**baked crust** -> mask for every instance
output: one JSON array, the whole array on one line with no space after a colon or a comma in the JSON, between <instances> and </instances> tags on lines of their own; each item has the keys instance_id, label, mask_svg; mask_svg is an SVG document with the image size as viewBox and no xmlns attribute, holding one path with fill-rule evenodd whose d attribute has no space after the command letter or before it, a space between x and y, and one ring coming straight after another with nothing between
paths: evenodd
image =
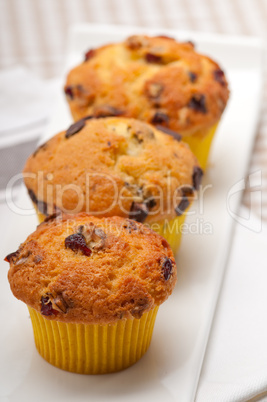
<instances>
[{"instance_id":1,"label":"baked crust","mask_svg":"<svg viewBox=\"0 0 267 402\"><path fill-rule=\"evenodd\" d=\"M82 213L74 217L66 215L58 219L52 219L39 225L36 231L30 235L24 243L20 246L18 251L6 257L10 264L8 277L13 295L44 315L49 319L66 322L103 324L116 322L120 319L133 317L139 318L146 312L165 301L173 290L177 277L175 261L170 246L163 238L140 223L117 217L99 219ZM66 238L76 233L83 233L86 244L90 251L90 255L85 255L81 249L73 249L66 246Z\"/></svg>"},{"instance_id":2,"label":"baked crust","mask_svg":"<svg viewBox=\"0 0 267 402\"><path fill-rule=\"evenodd\" d=\"M171 38L163 36L153 37L136 35L130 37L121 43L107 45L87 52L86 60L81 64L70 71L66 80L65 91L72 115L75 121L87 115L101 116L112 115L119 115L136 118L154 124L160 124L180 133L183 137L205 131L218 122L225 107L229 96L228 85L224 74L219 65L208 57L195 52L192 42L178 42Z\"/></svg>"},{"instance_id":3,"label":"baked crust","mask_svg":"<svg viewBox=\"0 0 267 402\"><path fill-rule=\"evenodd\" d=\"M60 133L41 146L27 161L24 170L24 180L33 201L41 212L48 216L58 209L66 213L74 213L85 212L99 216L114 216L131 217L142 222L152 223L174 218L177 214L176 207L186 198L191 202L194 197L194 188L197 188L199 183L195 183L196 169L201 173L196 159L187 145L160 131L152 126L136 120L117 117L84 120L80 121L66 131ZM142 207L146 208L146 212L142 214Z\"/></svg>"}]
</instances>

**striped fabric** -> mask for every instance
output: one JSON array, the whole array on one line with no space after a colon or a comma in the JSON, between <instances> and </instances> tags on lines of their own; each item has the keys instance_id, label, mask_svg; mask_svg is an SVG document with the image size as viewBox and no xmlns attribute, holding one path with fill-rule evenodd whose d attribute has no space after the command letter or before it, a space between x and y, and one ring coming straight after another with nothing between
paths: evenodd
<instances>
[{"instance_id":1,"label":"striped fabric","mask_svg":"<svg viewBox=\"0 0 267 402\"><path fill-rule=\"evenodd\" d=\"M75 23L84 22L126 24L147 27L172 28L186 30L193 30L231 34L265 36L267 29L267 0L225 0L221 1L213 0L0 0L0 68L4 69L17 64L23 64L44 78L53 77L59 75L62 69L67 40L67 32L70 25ZM260 124L252 158L249 172L261 171L262 183L259 187L262 191L262 210L259 204L254 212L267 221L267 166L265 162L267 147L267 88L265 83ZM248 187L243 198L243 203L249 207L250 201L250 192Z\"/></svg>"}]
</instances>

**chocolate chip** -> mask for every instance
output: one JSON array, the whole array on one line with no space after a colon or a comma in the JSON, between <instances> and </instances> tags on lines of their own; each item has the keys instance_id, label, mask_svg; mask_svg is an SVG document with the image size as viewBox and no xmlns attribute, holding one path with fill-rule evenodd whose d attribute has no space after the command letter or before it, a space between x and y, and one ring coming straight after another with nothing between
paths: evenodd
<instances>
[{"instance_id":1,"label":"chocolate chip","mask_svg":"<svg viewBox=\"0 0 267 402\"><path fill-rule=\"evenodd\" d=\"M206 102L206 100L205 95L199 94L195 94L191 99L188 105L189 108L196 110L196 111L204 114L207 113Z\"/></svg>"},{"instance_id":2,"label":"chocolate chip","mask_svg":"<svg viewBox=\"0 0 267 402\"><path fill-rule=\"evenodd\" d=\"M144 203L133 202L131 206L129 217L132 219L133 219L138 222L144 222L149 212L146 204Z\"/></svg>"},{"instance_id":3,"label":"chocolate chip","mask_svg":"<svg viewBox=\"0 0 267 402\"><path fill-rule=\"evenodd\" d=\"M61 215L61 211L58 211L54 213L50 215L49 215L45 218L43 222L49 222L54 220Z\"/></svg>"},{"instance_id":4,"label":"chocolate chip","mask_svg":"<svg viewBox=\"0 0 267 402\"><path fill-rule=\"evenodd\" d=\"M203 174L203 170L199 167L195 166L193 170L192 180L193 184L193 188L198 191L202 180Z\"/></svg>"},{"instance_id":5,"label":"chocolate chip","mask_svg":"<svg viewBox=\"0 0 267 402\"><path fill-rule=\"evenodd\" d=\"M213 72L214 78L217 82L219 82L222 86L226 86L225 76L223 71L220 69L218 69Z\"/></svg>"},{"instance_id":6,"label":"chocolate chip","mask_svg":"<svg viewBox=\"0 0 267 402\"><path fill-rule=\"evenodd\" d=\"M193 195L194 193L194 188L190 186L184 185L186 186L183 186L179 189L181 189L183 195L187 197L189 197Z\"/></svg>"},{"instance_id":7,"label":"chocolate chip","mask_svg":"<svg viewBox=\"0 0 267 402\"><path fill-rule=\"evenodd\" d=\"M29 196L34 204L37 206L38 211L44 215L48 216L48 206L46 202L38 200L33 190L29 189L28 188L28 192Z\"/></svg>"},{"instance_id":8,"label":"chocolate chip","mask_svg":"<svg viewBox=\"0 0 267 402\"><path fill-rule=\"evenodd\" d=\"M176 206L175 211L177 216L181 216L187 208L188 207L190 203L187 197L185 196L183 196L182 199L178 205Z\"/></svg>"},{"instance_id":9,"label":"chocolate chip","mask_svg":"<svg viewBox=\"0 0 267 402\"><path fill-rule=\"evenodd\" d=\"M17 257L19 253L19 250L16 251L11 253L7 255L4 259L4 261L11 263L9 262L13 261L13 259Z\"/></svg>"},{"instance_id":10,"label":"chocolate chip","mask_svg":"<svg viewBox=\"0 0 267 402\"><path fill-rule=\"evenodd\" d=\"M41 311L42 315L46 316L57 315L58 313L58 311L54 310L52 304L51 300L50 300L49 296L46 295L41 297Z\"/></svg>"},{"instance_id":11,"label":"chocolate chip","mask_svg":"<svg viewBox=\"0 0 267 402\"><path fill-rule=\"evenodd\" d=\"M145 60L149 63L161 63L162 61L162 60L161 56L150 53L146 53L145 56Z\"/></svg>"},{"instance_id":12,"label":"chocolate chip","mask_svg":"<svg viewBox=\"0 0 267 402\"><path fill-rule=\"evenodd\" d=\"M173 263L171 259L167 257L165 257L162 263L161 267L163 275L163 276L166 281L169 280L172 274Z\"/></svg>"},{"instance_id":13,"label":"chocolate chip","mask_svg":"<svg viewBox=\"0 0 267 402\"><path fill-rule=\"evenodd\" d=\"M66 86L64 90L65 93L67 97L71 100L75 99L74 98L73 87L71 86Z\"/></svg>"},{"instance_id":14,"label":"chocolate chip","mask_svg":"<svg viewBox=\"0 0 267 402\"><path fill-rule=\"evenodd\" d=\"M163 123L168 124L169 120L169 119L168 115L162 112L156 112L151 121L152 124L159 124Z\"/></svg>"},{"instance_id":15,"label":"chocolate chip","mask_svg":"<svg viewBox=\"0 0 267 402\"><path fill-rule=\"evenodd\" d=\"M73 124L69 127L65 134L65 138L67 138L67 139L79 132L85 125L85 121L86 120L82 119Z\"/></svg>"},{"instance_id":16,"label":"chocolate chip","mask_svg":"<svg viewBox=\"0 0 267 402\"><path fill-rule=\"evenodd\" d=\"M191 82L194 83L195 82L197 78L197 74L196 74L193 72L189 71L188 74L189 77Z\"/></svg>"},{"instance_id":17,"label":"chocolate chip","mask_svg":"<svg viewBox=\"0 0 267 402\"><path fill-rule=\"evenodd\" d=\"M28 194L34 204L37 204L38 201L36 196L34 192L32 191L34 190L28 189Z\"/></svg>"},{"instance_id":18,"label":"chocolate chip","mask_svg":"<svg viewBox=\"0 0 267 402\"><path fill-rule=\"evenodd\" d=\"M181 141L182 137L180 134L172 130L160 125L156 125L156 128L161 131L171 136L178 141Z\"/></svg>"},{"instance_id":19,"label":"chocolate chip","mask_svg":"<svg viewBox=\"0 0 267 402\"><path fill-rule=\"evenodd\" d=\"M147 199L146 198L145 203L149 210L153 209L157 204L157 203L153 197L151 197Z\"/></svg>"},{"instance_id":20,"label":"chocolate chip","mask_svg":"<svg viewBox=\"0 0 267 402\"><path fill-rule=\"evenodd\" d=\"M38 200L37 204L37 208L39 212L46 216L48 216L49 215L48 210L48 206L46 202L42 201L40 201Z\"/></svg>"},{"instance_id":21,"label":"chocolate chip","mask_svg":"<svg viewBox=\"0 0 267 402\"><path fill-rule=\"evenodd\" d=\"M84 117L83 120L89 120L94 118L96 116L90 115L88 115Z\"/></svg>"},{"instance_id":22,"label":"chocolate chip","mask_svg":"<svg viewBox=\"0 0 267 402\"><path fill-rule=\"evenodd\" d=\"M96 53L94 49L91 49L85 53L85 60L83 61L88 61L90 59L95 56Z\"/></svg>"},{"instance_id":23,"label":"chocolate chip","mask_svg":"<svg viewBox=\"0 0 267 402\"><path fill-rule=\"evenodd\" d=\"M118 109L115 107L108 105L103 105L96 107L94 110L94 117L98 118L103 117L115 116L119 116L123 114L123 111Z\"/></svg>"},{"instance_id":24,"label":"chocolate chip","mask_svg":"<svg viewBox=\"0 0 267 402\"><path fill-rule=\"evenodd\" d=\"M189 44L194 48L195 46L194 42L190 40L189 40L184 43Z\"/></svg>"},{"instance_id":25,"label":"chocolate chip","mask_svg":"<svg viewBox=\"0 0 267 402\"><path fill-rule=\"evenodd\" d=\"M85 238L82 234L76 233L65 238L65 246L66 248L70 248L73 251L77 251L81 250L84 255L89 256L91 255L91 251L87 246L85 239Z\"/></svg>"}]
</instances>

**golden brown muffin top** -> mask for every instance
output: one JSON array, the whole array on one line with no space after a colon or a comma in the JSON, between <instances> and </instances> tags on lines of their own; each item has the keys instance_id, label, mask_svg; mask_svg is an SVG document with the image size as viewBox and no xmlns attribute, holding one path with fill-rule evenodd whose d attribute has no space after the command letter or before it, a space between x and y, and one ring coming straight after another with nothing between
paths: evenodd
<instances>
[{"instance_id":1,"label":"golden brown muffin top","mask_svg":"<svg viewBox=\"0 0 267 402\"><path fill-rule=\"evenodd\" d=\"M81 120L77 122L66 131L59 133L39 148L27 161L24 170L24 179L30 196L40 211L48 215L58 209L66 213L74 213L85 212L99 216L115 216L130 217L138 221L151 223L173 218L177 215L182 214L194 196L194 190L199 188L202 174L195 157L186 144L166 134L152 126L136 120L117 117L110 117L97 119Z\"/></svg>"},{"instance_id":2,"label":"golden brown muffin top","mask_svg":"<svg viewBox=\"0 0 267 402\"><path fill-rule=\"evenodd\" d=\"M229 95L228 85L224 73L216 62L209 58L196 52L191 42L178 43L175 39L164 36L153 37L137 35L130 37L121 43L107 45L96 49L92 49L86 53L84 62L70 71L66 79L65 91L74 120L78 120L88 115L101 116L119 115L136 118L153 124L167 127L185 136L193 134L200 130L207 129L218 122L227 102Z\"/></svg>"},{"instance_id":3,"label":"golden brown muffin top","mask_svg":"<svg viewBox=\"0 0 267 402\"><path fill-rule=\"evenodd\" d=\"M11 263L8 277L13 295L48 318L66 322L103 324L115 322L120 319L133 317L140 318L142 314L163 303L171 293L176 282L176 265L171 249L166 240L140 223L117 217L99 219L82 213L74 217L66 215L59 219L50 219L38 226L36 231L29 236L16 252L8 255L5 260Z\"/></svg>"}]
</instances>

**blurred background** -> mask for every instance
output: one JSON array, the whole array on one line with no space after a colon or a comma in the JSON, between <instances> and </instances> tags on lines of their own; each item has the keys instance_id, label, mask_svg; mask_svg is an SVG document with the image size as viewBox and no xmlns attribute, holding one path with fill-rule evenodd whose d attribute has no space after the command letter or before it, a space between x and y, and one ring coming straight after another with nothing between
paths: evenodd
<instances>
[{"instance_id":1,"label":"blurred background","mask_svg":"<svg viewBox=\"0 0 267 402\"><path fill-rule=\"evenodd\" d=\"M267 0L71 0L0 0L0 118L1 122L0 133L0 201L5 198L5 187L11 177L22 169L26 157L35 147L53 108L53 91L56 87L53 82L62 74L67 45L69 27L80 22L122 24L145 27L154 27L163 28L170 28L180 30L190 30L235 35L259 36L265 39L267 28ZM262 177L267 189L267 169L264 164L265 156L264 151L267 147L266 85L265 84L259 129L250 167L250 172L261 169ZM245 193L243 203L249 205L249 196ZM267 190L264 202L267 206ZM267 207L264 213L267 220Z\"/></svg>"},{"instance_id":2,"label":"blurred background","mask_svg":"<svg viewBox=\"0 0 267 402\"><path fill-rule=\"evenodd\" d=\"M81 22L104 23L135 25L145 27L160 27L187 30L191 30L239 35L252 35L265 36L267 28L267 0L261 0L0 0L0 68L4 69L20 63L43 78L54 77L61 73L66 49L68 26Z\"/></svg>"}]
</instances>

